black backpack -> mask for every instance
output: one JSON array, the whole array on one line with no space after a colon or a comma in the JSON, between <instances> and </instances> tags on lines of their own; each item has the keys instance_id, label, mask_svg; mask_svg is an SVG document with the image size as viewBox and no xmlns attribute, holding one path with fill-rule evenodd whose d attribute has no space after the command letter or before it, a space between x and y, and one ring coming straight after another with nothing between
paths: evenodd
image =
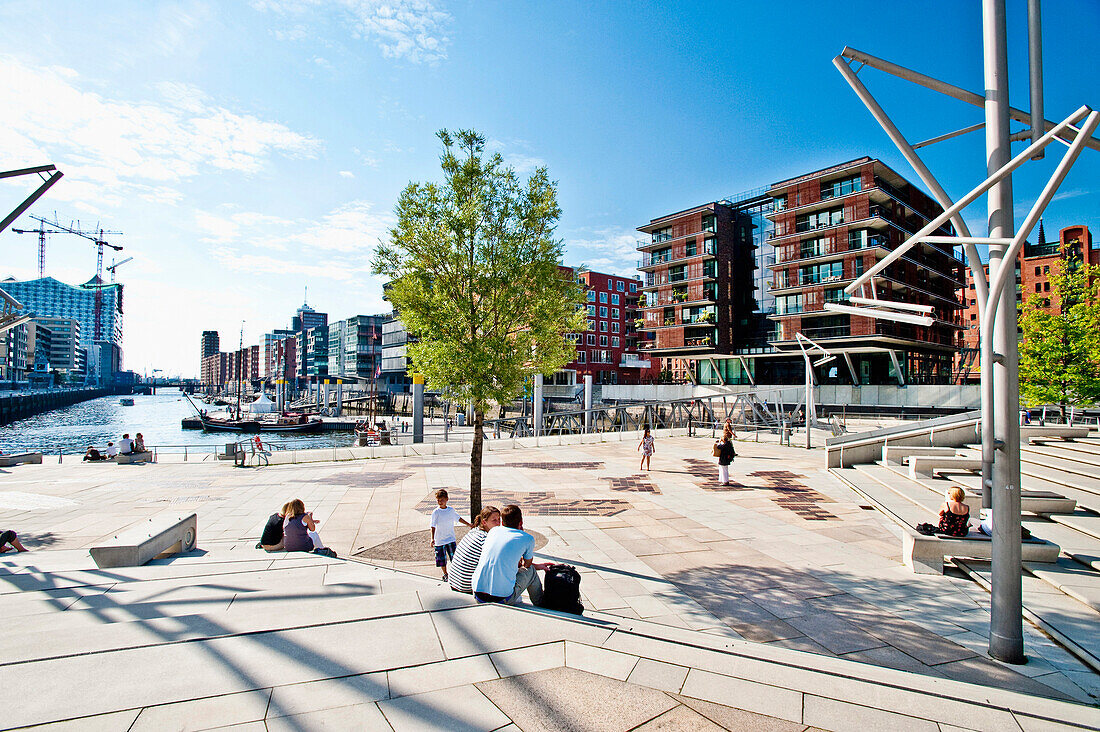
<instances>
[{"instance_id":1,"label":"black backpack","mask_svg":"<svg viewBox=\"0 0 1100 732\"><path fill-rule=\"evenodd\" d=\"M561 564L555 564L546 570L543 594L540 604L542 608L576 614L582 614L584 609L580 601L579 587L581 578L579 573L573 566Z\"/></svg>"}]
</instances>

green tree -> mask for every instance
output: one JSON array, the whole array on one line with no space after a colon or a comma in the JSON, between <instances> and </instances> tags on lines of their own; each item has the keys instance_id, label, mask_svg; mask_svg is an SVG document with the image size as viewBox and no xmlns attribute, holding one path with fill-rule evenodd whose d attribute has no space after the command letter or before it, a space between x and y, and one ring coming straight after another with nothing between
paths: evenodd
<instances>
[{"instance_id":1,"label":"green tree","mask_svg":"<svg viewBox=\"0 0 1100 732\"><path fill-rule=\"evenodd\" d=\"M1067 406L1078 406L1094 404L1100 401L1100 268L1072 259L1065 259L1059 269L1051 273L1052 290L1050 298L1034 294L1022 306L1020 320L1022 339L1019 350L1019 372L1021 397L1026 405L1058 404L1064 419Z\"/></svg>"},{"instance_id":2,"label":"green tree","mask_svg":"<svg viewBox=\"0 0 1100 732\"><path fill-rule=\"evenodd\" d=\"M387 296L408 330L418 341L407 348L414 370L424 375L428 384L459 404L472 404L474 435L471 457L470 494L471 517L480 512L484 416L491 403L508 404L522 392L526 380L536 373L550 375L575 358L575 345L567 335L587 329L583 291L573 277L559 268L563 244L553 236L560 215L555 184L541 166L524 183L499 155L485 156L485 137L473 130L437 133L444 149L441 158L443 183L409 183L396 205L397 223L390 232L389 241L376 247L373 271L389 280Z\"/></svg>"}]
</instances>

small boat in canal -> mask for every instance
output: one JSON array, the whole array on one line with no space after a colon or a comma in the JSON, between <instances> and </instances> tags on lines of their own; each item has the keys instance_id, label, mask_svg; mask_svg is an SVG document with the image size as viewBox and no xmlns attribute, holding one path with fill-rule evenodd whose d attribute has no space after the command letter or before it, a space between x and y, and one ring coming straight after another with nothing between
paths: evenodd
<instances>
[{"instance_id":1,"label":"small boat in canal","mask_svg":"<svg viewBox=\"0 0 1100 732\"><path fill-rule=\"evenodd\" d=\"M135 402L133 398L127 397L122 397L119 402L121 406L134 406Z\"/></svg>"},{"instance_id":2,"label":"small boat in canal","mask_svg":"<svg viewBox=\"0 0 1100 732\"><path fill-rule=\"evenodd\" d=\"M311 419L305 415L286 414L265 418L242 419L218 418L203 415L199 417L202 427L206 431L239 432L243 433L276 432L311 433L320 430L323 424L321 419Z\"/></svg>"}]
</instances>

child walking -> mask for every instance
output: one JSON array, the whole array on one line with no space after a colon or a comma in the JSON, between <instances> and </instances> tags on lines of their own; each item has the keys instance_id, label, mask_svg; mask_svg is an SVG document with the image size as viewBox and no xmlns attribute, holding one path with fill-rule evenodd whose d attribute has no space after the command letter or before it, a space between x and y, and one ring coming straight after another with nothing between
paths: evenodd
<instances>
[{"instance_id":1,"label":"child walking","mask_svg":"<svg viewBox=\"0 0 1100 732\"><path fill-rule=\"evenodd\" d=\"M647 425L644 429L643 435L637 449L641 451L642 455L639 469L649 470L651 458L655 451L655 441L650 432L650 429Z\"/></svg>"},{"instance_id":2,"label":"child walking","mask_svg":"<svg viewBox=\"0 0 1100 732\"><path fill-rule=\"evenodd\" d=\"M456 550L457 540L454 528L456 523L461 523L468 527L472 528L472 524L462 518L454 508L448 507L448 492L444 489L438 489L435 494L438 506L431 514L431 532L432 542L435 552L436 567L441 568L443 581L448 581L448 574L447 567Z\"/></svg>"}]
</instances>

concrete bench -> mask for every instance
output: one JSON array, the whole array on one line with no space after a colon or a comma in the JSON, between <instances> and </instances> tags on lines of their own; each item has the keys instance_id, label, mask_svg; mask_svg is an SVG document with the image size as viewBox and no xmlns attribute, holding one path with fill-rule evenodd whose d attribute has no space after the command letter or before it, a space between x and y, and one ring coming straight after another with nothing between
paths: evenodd
<instances>
[{"instance_id":1,"label":"concrete bench","mask_svg":"<svg viewBox=\"0 0 1100 732\"><path fill-rule=\"evenodd\" d=\"M189 552L197 546L197 514L164 513L153 517L139 525L123 532L90 549L90 553L98 568L141 566L164 552Z\"/></svg>"},{"instance_id":2,"label":"concrete bench","mask_svg":"<svg viewBox=\"0 0 1100 732\"><path fill-rule=\"evenodd\" d=\"M927 536L919 533L907 525L902 525L903 561L909 569L918 574L943 574L944 557L961 557L988 560L992 560L992 539L972 530L968 536L960 538L937 536ZM1047 541L1033 538L1021 542L1021 561L1045 563L1055 563L1060 553L1060 546Z\"/></svg>"},{"instance_id":3,"label":"concrete bench","mask_svg":"<svg viewBox=\"0 0 1100 732\"><path fill-rule=\"evenodd\" d=\"M139 453L121 454L116 456L115 461L118 464L125 464L149 462L153 462L153 455L151 451L147 451Z\"/></svg>"},{"instance_id":4,"label":"concrete bench","mask_svg":"<svg viewBox=\"0 0 1100 732\"><path fill-rule=\"evenodd\" d=\"M918 456L906 457L909 468L909 475L912 480L918 480L922 477L931 478L935 470L980 470L982 466L981 460L977 458L952 456Z\"/></svg>"},{"instance_id":5,"label":"concrete bench","mask_svg":"<svg viewBox=\"0 0 1100 732\"><path fill-rule=\"evenodd\" d=\"M1088 438L1091 429L1087 426L1055 425L1038 426L1034 425L1021 425L1020 430L1021 441L1035 441L1049 439L1071 440L1079 438Z\"/></svg>"},{"instance_id":6,"label":"concrete bench","mask_svg":"<svg viewBox=\"0 0 1100 732\"><path fill-rule=\"evenodd\" d=\"M952 447L924 447L901 445L887 445L882 446L882 462L888 465L900 465L904 463L904 458L912 456L921 456L952 457L956 455L956 450Z\"/></svg>"},{"instance_id":7,"label":"concrete bench","mask_svg":"<svg viewBox=\"0 0 1100 732\"><path fill-rule=\"evenodd\" d=\"M42 464L43 454L39 452L33 453L23 453L0 455L0 467L11 467L22 463L33 464Z\"/></svg>"}]
</instances>

